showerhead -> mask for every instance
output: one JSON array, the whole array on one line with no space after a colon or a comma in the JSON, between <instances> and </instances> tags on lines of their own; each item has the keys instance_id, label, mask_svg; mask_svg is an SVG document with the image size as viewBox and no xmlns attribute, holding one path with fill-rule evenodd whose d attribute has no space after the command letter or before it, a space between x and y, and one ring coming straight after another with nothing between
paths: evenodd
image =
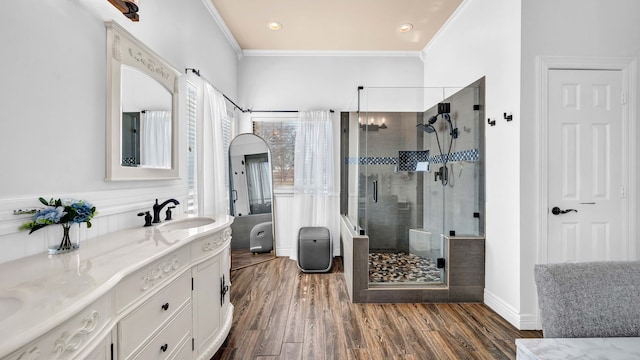
<instances>
[{"instance_id":1,"label":"showerhead","mask_svg":"<svg viewBox=\"0 0 640 360\"><path fill-rule=\"evenodd\" d=\"M428 120L428 124L418 124L417 128L428 133L432 133L436 131L435 127L433 125L437 120L438 115L441 115L445 121L449 124L450 132L452 139L457 139L458 135L458 129L453 127L453 125L449 113L438 114L433 116Z\"/></svg>"},{"instance_id":2,"label":"showerhead","mask_svg":"<svg viewBox=\"0 0 640 360\"><path fill-rule=\"evenodd\" d=\"M420 130L428 133L432 133L435 132L435 129L432 124L430 119L430 123L428 124L418 124L417 127Z\"/></svg>"}]
</instances>

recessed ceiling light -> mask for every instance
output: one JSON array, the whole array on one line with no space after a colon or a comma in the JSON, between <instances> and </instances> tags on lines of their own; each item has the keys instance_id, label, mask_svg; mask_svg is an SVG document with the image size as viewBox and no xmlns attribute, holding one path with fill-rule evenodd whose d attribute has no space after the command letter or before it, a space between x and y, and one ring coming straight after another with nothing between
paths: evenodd
<instances>
[{"instance_id":1,"label":"recessed ceiling light","mask_svg":"<svg viewBox=\"0 0 640 360\"><path fill-rule=\"evenodd\" d=\"M407 32L411 31L413 29L413 25L408 23L406 24L404 24L399 27L399 31L404 33Z\"/></svg>"},{"instance_id":2,"label":"recessed ceiling light","mask_svg":"<svg viewBox=\"0 0 640 360\"><path fill-rule=\"evenodd\" d=\"M276 21L272 21L267 23L267 27L272 30L279 30L282 28L282 24Z\"/></svg>"}]
</instances>

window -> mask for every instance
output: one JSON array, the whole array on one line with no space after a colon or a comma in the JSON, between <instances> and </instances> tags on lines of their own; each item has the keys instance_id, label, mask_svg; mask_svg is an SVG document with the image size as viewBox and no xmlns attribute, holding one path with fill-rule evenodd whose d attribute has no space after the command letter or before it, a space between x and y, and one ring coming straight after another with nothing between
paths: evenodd
<instances>
[{"instance_id":1,"label":"window","mask_svg":"<svg viewBox=\"0 0 640 360\"><path fill-rule=\"evenodd\" d=\"M292 187L294 184L294 161L296 133L298 128L298 122L296 118L264 119L253 119L253 133L264 139L269 146L271 153L271 159L273 171L273 183L274 187Z\"/></svg>"}]
</instances>

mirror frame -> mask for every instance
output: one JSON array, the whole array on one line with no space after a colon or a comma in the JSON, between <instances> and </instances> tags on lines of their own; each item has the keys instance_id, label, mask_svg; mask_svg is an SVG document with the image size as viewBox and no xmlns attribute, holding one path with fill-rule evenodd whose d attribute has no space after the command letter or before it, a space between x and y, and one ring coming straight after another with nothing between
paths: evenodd
<instances>
[{"instance_id":1,"label":"mirror frame","mask_svg":"<svg viewBox=\"0 0 640 360\"><path fill-rule=\"evenodd\" d=\"M234 206L233 203L233 179L232 156L232 147L235 140L242 136L250 136L260 140L265 146L269 162L271 181L270 185L271 191L271 215L273 246L272 257L269 259L261 260L249 265L254 265L264 261L275 259L277 255L276 216L276 209L273 179L273 173L272 152L268 143L261 137L253 133L240 133L232 138L228 146L227 157L228 155L229 183L229 214L237 219L239 217L233 213ZM232 269L237 269L240 267L235 267L232 260ZM252 215L242 215L243 218ZM235 224L240 223L236 221Z\"/></svg>"},{"instance_id":2,"label":"mirror frame","mask_svg":"<svg viewBox=\"0 0 640 360\"><path fill-rule=\"evenodd\" d=\"M107 83L106 126L106 181L157 180L179 179L179 158L178 150L179 128L178 104L179 100L179 78L181 73L113 20L106 20L105 24L107 31ZM127 65L140 71L157 81L170 92L172 99L172 110L171 169L137 167L121 166L121 108L121 75L122 65Z\"/></svg>"}]
</instances>

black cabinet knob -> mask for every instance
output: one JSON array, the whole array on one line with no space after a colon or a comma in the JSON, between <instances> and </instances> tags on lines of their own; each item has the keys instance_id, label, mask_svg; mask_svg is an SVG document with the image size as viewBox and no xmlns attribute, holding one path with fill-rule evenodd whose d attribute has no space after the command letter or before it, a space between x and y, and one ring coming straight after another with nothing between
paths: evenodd
<instances>
[{"instance_id":1,"label":"black cabinet knob","mask_svg":"<svg viewBox=\"0 0 640 360\"><path fill-rule=\"evenodd\" d=\"M163 310L167 311L169 307L169 303L166 303L161 306Z\"/></svg>"},{"instance_id":2,"label":"black cabinet knob","mask_svg":"<svg viewBox=\"0 0 640 360\"><path fill-rule=\"evenodd\" d=\"M168 344L165 343L165 344L161 346L161 350L162 352L166 352L168 348Z\"/></svg>"}]
</instances>

